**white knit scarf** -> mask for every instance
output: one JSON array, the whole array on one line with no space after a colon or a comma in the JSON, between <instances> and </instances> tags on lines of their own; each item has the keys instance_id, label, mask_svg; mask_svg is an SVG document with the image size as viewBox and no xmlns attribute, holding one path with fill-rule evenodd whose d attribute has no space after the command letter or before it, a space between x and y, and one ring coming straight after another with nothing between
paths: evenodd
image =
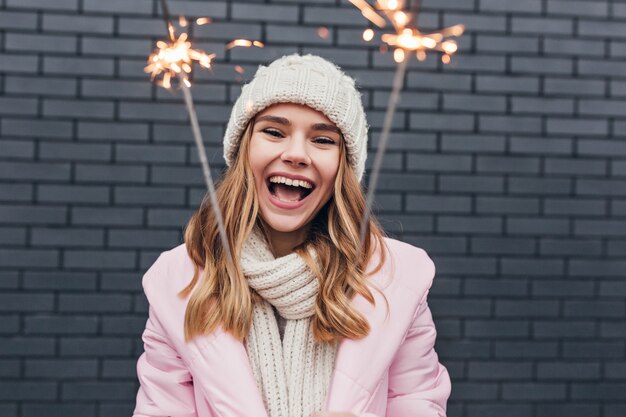
<instances>
[{"instance_id":1,"label":"white knit scarf","mask_svg":"<svg viewBox=\"0 0 626 417\"><path fill-rule=\"evenodd\" d=\"M315 312L315 300L320 286L314 274L299 255L293 253L275 259L261 233L255 229L243 246L241 266L250 286L262 296L264 300L254 305L252 325L245 344L257 385L262 395L266 409L270 417L307 417L323 408L335 359L337 344L317 343L313 338L312 317ZM279 314L287 320L282 343L272 305L277 308Z\"/></svg>"}]
</instances>

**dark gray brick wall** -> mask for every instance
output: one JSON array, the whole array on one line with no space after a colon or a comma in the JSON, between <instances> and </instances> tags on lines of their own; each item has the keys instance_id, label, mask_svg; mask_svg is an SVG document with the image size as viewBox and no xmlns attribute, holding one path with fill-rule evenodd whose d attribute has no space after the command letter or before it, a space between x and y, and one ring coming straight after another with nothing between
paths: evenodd
<instances>
[{"instance_id":1,"label":"dark gray brick wall","mask_svg":"<svg viewBox=\"0 0 626 417\"><path fill-rule=\"evenodd\" d=\"M427 249L437 265L437 278L429 300L439 330L437 349L454 382L448 411L451 417L623 417L626 413L626 26L626 4L619 0L424 0L421 23L430 28L462 22L467 25L460 52L446 67L434 55L409 67L376 202L381 221L390 234ZM141 276L161 252L181 242L182 228L205 191L181 95L152 86L142 70L154 40L164 37L156 0L0 0L0 417L130 416L137 387L134 362L143 349L140 338L148 308L141 291ZM220 142L233 100L260 63L290 52L316 53L334 60L359 80L372 128L370 155L376 150L393 75L393 60L359 37L366 23L350 2L337 0L169 1L173 15L212 16L215 23L193 29L198 47L218 53L213 72L198 72L193 90L215 177L223 168ZM234 37L257 38L267 43L266 49L222 49ZM328 37L318 37L319 26L326 26ZM243 76L234 71L235 64L245 69Z\"/></svg>"}]
</instances>

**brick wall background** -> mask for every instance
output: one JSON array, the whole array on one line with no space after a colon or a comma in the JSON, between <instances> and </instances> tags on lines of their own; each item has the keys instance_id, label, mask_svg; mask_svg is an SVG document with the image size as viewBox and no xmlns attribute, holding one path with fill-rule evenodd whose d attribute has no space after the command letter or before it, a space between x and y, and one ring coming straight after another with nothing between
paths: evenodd
<instances>
[{"instance_id":1,"label":"brick wall background","mask_svg":"<svg viewBox=\"0 0 626 417\"><path fill-rule=\"evenodd\" d=\"M626 3L615 0L425 0L421 26L435 28L462 22L469 28L461 40L461 53L445 68L434 54L424 63L411 63L377 198L382 224L393 235L427 249L437 265L437 278L429 299L439 331L437 348L454 381L449 410L450 417L623 417L626 410ZM141 276L161 251L181 243L181 229L204 193L201 172L180 94L154 87L142 70L153 43L165 33L154 0L0 0L0 417L130 416L137 387L135 368L147 307L140 286ZM197 47L218 53L214 73L198 72L193 92L216 177L222 167L220 139L242 79L248 79L259 64L293 51L316 53L332 59L356 77L362 89L372 129L371 164L393 76L393 60L359 38L366 22L349 2L336 0L251 2L247 1L169 1L173 15L213 16L215 23L193 29ZM266 49L235 49L224 53L223 45L237 36L266 41ZM317 36L320 25L329 29L328 38ZM242 78L233 68L236 64L246 69Z\"/></svg>"}]
</instances>

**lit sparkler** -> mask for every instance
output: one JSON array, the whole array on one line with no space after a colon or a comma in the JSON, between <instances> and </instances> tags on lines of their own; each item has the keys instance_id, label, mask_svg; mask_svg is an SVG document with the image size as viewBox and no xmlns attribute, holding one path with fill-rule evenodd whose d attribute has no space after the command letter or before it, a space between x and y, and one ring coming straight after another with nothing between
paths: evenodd
<instances>
[{"instance_id":1,"label":"lit sparkler","mask_svg":"<svg viewBox=\"0 0 626 417\"><path fill-rule=\"evenodd\" d=\"M397 64L393 82L392 91L389 98L382 131L369 181L366 202L366 210L360 226L360 251L365 241L368 222L384 154L389 139L392 121L400 96L409 59L413 52L419 61L425 60L427 51L442 51L441 61L445 64L450 62L451 55L457 52L458 48L456 40L448 38L461 36L464 31L464 25L458 24L430 33L424 33L418 29L417 22L419 14L420 0L413 0L410 11L404 10L404 0L375 0L375 8L364 0L348 0L360 10L363 16L379 28L383 29L388 25L385 16L395 29L395 33L385 33L380 36L383 43L380 49L394 48L394 60ZM374 31L370 28L366 28L362 34L364 41L371 41L374 37ZM382 17L378 12L382 12Z\"/></svg>"},{"instance_id":2,"label":"lit sparkler","mask_svg":"<svg viewBox=\"0 0 626 417\"><path fill-rule=\"evenodd\" d=\"M162 74L161 86L170 89L172 78L177 78L181 89L189 116L193 134L202 168L212 207L215 213L222 245L228 259L233 260L224 226L223 219L218 203L215 189L207 157L191 92L191 84L189 77L192 72L194 62L198 63L201 67L210 69L215 54L209 54L193 48L186 32L177 37L169 13L166 0L161 0L162 10L168 33L169 41L158 41L155 50L148 59L148 64L143 71L151 74L152 81ZM263 47L263 43L244 39L235 39L226 46L226 50L236 46L248 47L252 46ZM189 27L189 22L185 17L181 16L178 23L182 27ZM198 18L195 23L199 25L210 23L211 18Z\"/></svg>"},{"instance_id":3,"label":"lit sparkler","mask_svg":"<svg viewBox=\"0 0 626 417\"><path fill-rule=\"evenodd\" d=\"M438 51L443 53L441 59L446 64L450 62L450 57L459 49L456 40L448 38L461 36L464 31L464 25L458 24L430 33L422 33L417 26L417 18L419 14L419 0L414 0L411 11L403 11L403 0L375 0L375 9L364 0L348 0L360 10L364 17L381 29L387 28L387 20L392 23L395 33L386 33L381 36L381 40L389 46L394 47L394 60L399 63L404 60L407 52L413 52L420 61L425 60L427 51ZM374 36L374 31L369 27L363 33L363 40L370 41ZM387 19L380 15L376 9L381 12Z\"/></svg>"}]
</instances>

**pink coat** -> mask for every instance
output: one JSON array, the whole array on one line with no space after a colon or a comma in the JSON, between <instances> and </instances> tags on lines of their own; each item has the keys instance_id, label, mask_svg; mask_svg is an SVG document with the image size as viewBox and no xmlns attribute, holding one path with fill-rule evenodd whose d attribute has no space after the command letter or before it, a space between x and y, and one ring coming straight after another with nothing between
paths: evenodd
<instances>
[{"instance_id":1,"label":"pink coat","mask_svg":"<svg viewBox=\"0 0 626 417\"><path fill-rule=\"evenodd\" d=\"M446 368L440 364L433 348L437 334L426 299L435 273L434 263L424 250L393 239L385 239L391 254L381 271L371 277L372 283L382 289L389 303L389 318L384 299L376 290L371 290L376 302L375 308L361 296L354 297L353 304L366 316L371 328L370 334L361 340L346 339L340 343L326 401L326 411L349 411L360 417L446 417L446 404L452 387ZM186 344L183 334L183 321L187 302L176 295L193 277L193 266L183 244L161 254L143 277L144 290L150 304L149 316L143 336L145 351L138 360L137 369L140 385L133 417L267 417L261 395L257 388L244 345L220 328L209 335L196 338Z\"/></svg>"}]
</instances>

